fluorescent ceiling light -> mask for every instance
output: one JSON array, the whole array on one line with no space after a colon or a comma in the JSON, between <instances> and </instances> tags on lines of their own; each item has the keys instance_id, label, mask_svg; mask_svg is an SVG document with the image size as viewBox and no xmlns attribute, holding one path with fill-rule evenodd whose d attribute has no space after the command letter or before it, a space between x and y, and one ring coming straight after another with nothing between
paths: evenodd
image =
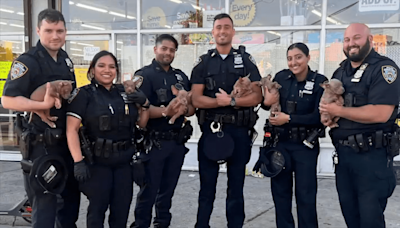
<instances>
[{"instance_id":1,"label":"fluorescent ceiling light","mask_svg":"<svg viewBox=\"0 0 400 228\"><path fill-rule=\"evenodd\" d=\"M82 28L83 27L99 30L105 30L105 28L96 26L89 25L85 24L81 24Z\"/></svg>"},{"instance_id":2,"label":"fluorescent ceiling light","mask_svg":"<svg viewBox=\"0 0 400 228\"><path fill-rule=\"evenodd\" d=\"M118 49L117 47L117 51L121 51L123 49Z\"/></svg>"},{"instance_id":3,"label":"fluorescent ceiling light","mask_svg":"<svg viewBox=\"0 0 400 228\"><path fill-rule=\"evenodd\" d=\"M69 1L69 4L72 5L75 3L73 1Z\"/></svg>"},{"instance_id":4,"label":"fluorescent ceiling light","mask_svg":"<svg viewBox=\"0 0 400 228\"><path fill-rule=\"evenodd\" d=\"M172 2L179 3L179 4L183 2L179 0L169 0Z\"/></svg>"},{"instance_id":5,"label":"fluorescent ceiling light","mask_svg":"<svg viewBox=\"0 0 400 228\"><path fill-rule=\"evenodd\" d=\"M192 4L192 6L193 8L198 10L202 10L202 8L198 6Z\"/></svg>"},{"instance_id":6,"label":"fluorescent ceiling light","mask_svg":"<svg viewBox=\"0 0 400 228\"><path fill-rule=\"evenodd\" d=\"M6 9L0 8L0 11L10 13L14 13L14 11Z\"/></svg>"},{"instance_id":7,"label":"fluorescent ceiling light","mask_svg":"<svg viewBox=\"0 0 400 228\"><path fill-rule=\"evenodd\" d=\"M80 42L76 43L76 44L84 46L94 46L94 45L86 43L78 43Z\"/></svg>"},{"instance_id":8,"label":"fluorescent ceiling light","mask_svg":"<svg viewBox=\"0 0 400 228\"><path fill-rule=\"evenodd\" d=\"M76 44L76 42L74 41L70 41L71 44Z\"/></svg>"},{"instance_id":9,"label":"fluorescent ceiling light","mask_svg":"<svg viewBox=\"0 0 400 228\"><path fill-rule=\"evenodd\" d=\"M163 27L170 28L172 27L168 25L166 25Z\"/></svg>"},{"instance_id":10,"label":"fluorescent ceiling light","mask_svg":"<svg viewBox=\"0 0 400 228\"><path fill-rule=\"evenodd\" d=\"M310 11L320 17L322 16L321 12L320 12L316 10L314 10Z\"/></svg>"},{"instance_id":11,"label":"fluorescent ceiling light","mask_svg":"<svg viewBox=\"0 0 400 228\"><path fill-rule=\"evenodd\" d=\"M25 27L23 25L13 24L9 24L10 26L23 28Z\"/></svg>"},{"instance_id":12,"label":"fluorescent ceiling light","mask_svg":"<svg viewBox=\"0 0 400 228\"><path fill-rule=\"evenodd\" d=\"M79 54L72 54L70 55L82 57L85 55Z\"/></svg>"},{"instance_id":13,"label":"fluorescent ceiling light","mask_svg":"<svg viewBox=\"0 0 400 228\"><path fill-rule=\"evenodd\" d=\"M77 51L82 51L82 49L72 48L70 48L70 50Z\"/></svg>"},{"instance_id":14,"label":"fluorescent ceiling light","mask_svg":"<svg viewBox=\"0 0 400 228\"><path fill-rule=\"evenodd\" d=\"M109 14L121 17L126 18L126 16L124 14L111 11L109 11Z\"/></svg>"},{"instance_id":15,"label":"fluorescent ceiling light","mask_svg":"<svg viewBox=\"0 0 400 228\"><path fill-rule=\"evenodd\" d=\"M107 13L108 11L103 9L91 6L86 5L79 3L77 3L76 6L83 8L84 8L100 12Z\"/></svg>"},{"instance_id":16,"label":"fluorescent ceiling light","mask_svg":"<svg viewBox=\"0 0 400 228\"><path fill-rule=\"evenodd\" d=\"M326 20L332 23L337 24L341 24L341 23L337 21L330 17L327 17ZM322 17L322 16L321 12L320 12L316 10L312 10L311 12L320 17Z\"/></svg>"},{"instance_id":17,"label":"fluorescent ceiling light","mask_svg":"<svg viewBox=\"0 0 400 228\"><path fill-rule=\"evenodd\" d=\"M269 33L274 35L281 36L281 34L277 32L271 31L266 31Z\"/></svg>"},{"instance_id":18,"label":"fluorescent ceiling light","mask_svg":"<svg viewBox=\"0 0 400 228\"><path fill-rule=\"evenodd\" d=\"M7 25L7 23L5 22L0 22L0 25Z\"/></svg>"},{"instance_id":19,"label":"fluorescent ceiling light","mask_svg":"<svg viewBox=\"0 0 400 228\"><path fill-rule=\"evenodd\" d=\"M116 43L120 44L124 44L123 43L122 41L116 41Z\"/></svg>"},{"instance_id":20,"label":"fluorescent ceiling light","mask_svg":"<svg viewBox=\"0 0 400 228\"><path fill-rule=\"evenodd\" d=\"M24 15L24 13L22 12L17 12L18 15Z\"/></svg>"},{"instance_id":21,"label":"fluorescent ceiling light","mask_svg":"<svg viewBox=\"0 0 400 228\"><path fill-rule=\"evenodd\" d=\"M128 14L127 18L130 19L135 19L137 18L133 16L129 16Z\"/></svg>"}]
</instances>

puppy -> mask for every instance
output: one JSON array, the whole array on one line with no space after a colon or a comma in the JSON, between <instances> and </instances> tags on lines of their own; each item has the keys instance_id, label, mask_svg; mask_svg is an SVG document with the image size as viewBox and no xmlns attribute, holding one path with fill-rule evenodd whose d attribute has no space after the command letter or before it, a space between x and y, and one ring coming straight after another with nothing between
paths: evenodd
<instances>
[{"instance_id":1,"label":"puppy","mask_svg":"<svg viewBox=\"0 0 400 228\"><path fill-rule=\"evenodd\" d=\"M269 73L267 76L267 77L262 78L260 82L259 81L259 86L261 86L263 88L267 87L270 94L278 94L278 98L279 98L279 94L279 90L281 87L281 85L279 83L275 82L272 81L272 77ZM281 107L278 100L278 102L275 103L271 105L270 112L272 113L279 112L281 111Z\"/></svg>"},{"instance_id":2,"label":"puppy","mask_svg":"<svg viewBox=\"0 0 400 228\"><path fill-rule=\"evenodd\" d=\"M58 109L62 108L61 107L61 99L68 99L70 96L73 87L72 86L73 81L61 80L58 80L50 82L50 96L55 98L54 106ZM50 116L50 110L45 110L43 111L34 111L40 117L42 121L48 124L51 128L55 128L56 126L54 122L59 118L55 116ZM39 87L31 94L30 99L36 101L44 101L44 97L46 92L46 83ZM33 115L33 112L30 113L29 123L31 123Z\"/></svg>"},{"instance_id":3,"label":"puppy","mask_svg":"<svg viewBox=\"0 0 400 228\"><path fill-rule=\"evenodd\" d=\"M250 74L244 77L240 77L235 83L233 87L233 89L230 95L232 96L230 97L237 98L244 97L252 93L253 91L251 85L252 84L250 79L249 78Z\"/></svg>"},{"instance_id":4,"label":"puppy","mask_svg":"<svg viewBox=\"0 0 400 228\"><path fill-rule=\"evenodd\" d=\"M172 94L176 96L175 98L171 100L166 109L165 113L168 113L171 109L175 110L175 114L170 118L169 123L170 124L174 124L175 120L182 115L186 113L191 100L191 93L182 89L183 90L179 90L173 85L171 86Z\"/></svg>"},{"instance_id":5,"label":"puppy","mask_svg":"<svg viewBox=\"0 0 400 228\"><path fill-rule=\"evenodd\" d=\"M337 79L331 79L330 82L325 82L319 85L324 89L324 91L320 102L324 104L335 103L340 106L343 106L344 102L342 95L345 91L341 81ZM331 119L333 123L328 127L335 128L333 127L338 127L337 121L339 120L339 117L335 117L331 116L327 113L321 113L321 121L324 125L325 124Z\"/></svg>"}]
</instances>

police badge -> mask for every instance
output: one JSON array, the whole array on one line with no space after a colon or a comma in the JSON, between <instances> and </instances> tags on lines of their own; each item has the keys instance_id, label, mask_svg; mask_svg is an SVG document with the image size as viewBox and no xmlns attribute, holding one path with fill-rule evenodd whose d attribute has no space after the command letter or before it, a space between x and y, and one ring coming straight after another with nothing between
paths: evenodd
<instances>
[{"instance_id":1,"label":"police badge","mask_svg":"<svg viewBox=\"0 0 400 228\"><path fill-rule=\"evenodd\" d=\"M67 65L70 69L70 72L73 72L74 70L72 61L68 58L66 58L65 61Z\"/></svg>"},{"instance_id":2,"label":"police badge","mask_svg":"<svg viewBox=\"0 0 400 228\"><path fill-rule=\"evenodd\" d=\"M388 65L384 65L386 66L382 66L382 74L385 80L390 84L394 82L396 80L397 76L397 69L392 66Z\"/></svg>"},{"instance_id":3,"label":"police badge","mask_svg":"<svg viewBox=\"0 0 400 228\"><path fill-rule=\"evenodd\" d=\"M13 80L14 80L21 77L27 73L28 71L28 67L21 62L17 61L15 61L12 66L10 72L10 79Z\"/></svg>"}]
</instances>

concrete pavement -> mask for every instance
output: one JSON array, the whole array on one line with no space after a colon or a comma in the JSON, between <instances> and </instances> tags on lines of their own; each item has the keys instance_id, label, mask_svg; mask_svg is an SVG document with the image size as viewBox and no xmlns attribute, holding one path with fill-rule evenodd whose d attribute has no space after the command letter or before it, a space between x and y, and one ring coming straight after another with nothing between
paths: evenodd
<instances>
[{"instance_id":1,"label":"concrete pavement","mask_svg":"<svg viewBox=\"0 0 400 228\"><path fill-rule=\"evenodd\" d=\"M269 178L262 179L249 176L246 179L244 191L245 197L246 217L244 228L271 228L275 227L275 211L271 195ZM180 179L173 200L172 214L173 216L171 228L185 228L194 227L197 209L197 201L199 189L199 177L197 172L182 171ZM322 228L346 228L340 209L337 195L335 187L335 182L333 177L320 177L318 180L318 208L319 226ZM21 170L18 162L0 162L0 204L13 204L24 198L24 194ZM210 225L214 228L221 228L226 227L225 208L226 186L227 178L225 173L220 173L218 181L216 199ZM387 228L400 228L400 188L398 187L390 199L385 213ZM26 228L30 225L20 218L16 218L15 226L12 226L14 218L5 216L0 216L0 228ZM79 228L85 228L85 219L86 209L88 202L83 195L78 224ZM134 198L129 218L129 224L134 220L133 211L136 198ZM139 187L135 186L134 190L136 195ZM293 212L296 217L296 209L294 205ZM108 228L107 223L104 227Z\"/></svg>"}]
</instances>

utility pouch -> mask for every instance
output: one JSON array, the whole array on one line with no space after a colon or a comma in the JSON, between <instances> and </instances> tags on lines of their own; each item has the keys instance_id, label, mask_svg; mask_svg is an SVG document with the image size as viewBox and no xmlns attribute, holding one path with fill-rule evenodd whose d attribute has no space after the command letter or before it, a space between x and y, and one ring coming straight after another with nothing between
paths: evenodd
<instances>
[{"instance_id":1,"label":"utility pouch","mask_svg":"<svg viewBox=\"0 0 400 228\"><path fill-rule=\"evenodd\" d=\"M104 158L109 158L111 153L112 153L112 141L111 139L107 139L106 141L105 139L104 152Z\"/></svg>"},{"instance_id":2,"label":"utility pouch","mask_svg":"<svg viewBox=\"0 0 400 228\"><path fill-rule=\"evenodd\" d=\"M187 142L190 138L193 132L193 128L189 120L187 120L184 124L183 128L180 131L177 138L177 143L179 144L183 144Z\"/></svg>"},{"instance_id":3,"label":"utility pouch","mask_svg":"<svg viewBox=\"0 0 400 228\"><path fill-rule=\"evenodd\" d=\"M293 142L298 142L299 140L298 128L292 128L291 131L291 137Z\"/></svg>"},{"instance_id":4,"label":"utility pouch","mask_svg":"<svg viewBox=\"0 0 400 228\"><path fill-rule=\"evenodd\" d=\"M158 96L158 101L161 103L167 103L167 89L159 88L161 89L156 90L157 98Z\"/></svg>"},{"instance_id":5,"label":"utility pouch","mask_svg":"<svg viewBox=\"0 0 400 228\"><path fill-rule=\"evenodd\" d=\"M202 125L205 121L205 110L203 109L199 109L196 114L197 114L198 120L199 125Z\"/></svg>"},{"instance_id":6,"label":"utility pouch","mask_svg":"<svg viewBox=\"0 0 400 228\"><path fill-rule=\"evenodd\" d=\"M294 113L296 110L296 102L294 101L287 101L287 111L289 115Z\"/></svg>"},{"instance_id":7,"label":"utility pouch","mask_svg":"<svg viewBox=\"0 0 400 228\"><path fill-rule=\"evenodd\" d=\"M305 140L307 136L307 132L305 127L299 127L299 132L300 140L301 142Z\"/></svg>"},{"instance_id":8,"label":"utility pouch","mask_svg":"<svg viewBox=\"0 0 400 228\"><path fill-rule=\"evenodd\" d=\"M214 78L208 77L206 78L205 79L206 83L205 84L206 89L209 90L214 90L215 88L215 81L212 79Z\"/></svg>"},{"instance_id":9,"label":"utility pouch","mask_svg":"<svg viewBox=\"0 0 400 228\"><path fill-rule=\"evenodd\" d=\"M31 139L31 132L28 130L27 130L23 132L22 131L19 145L21 153L23 159L29 160Z\"/></svg>"},{"instance_id":10,"label":"utility pouch","mask_svg":"<svg viewBox=\"0 0 400 228\"><path fill-rule=\"evenodd\" d=\"M387 138L388 145L387 146L387 150L388 156L392 157L392 158L398 155L399 155L400 150L400 146L399 131L397 130L393 133L388 133L386 138Z\"/></svg>"},{"instance_id":11,"label":"utility pouch","mask_svg":"<svg viewBox=\"0 0 400 228\"><path fill-rule=\"evenodd\" d=\"M95 150L95 156L100 157L102 154L103 145L105 140L101 138L98 138L95 143L95 147L94 152Z\"/></svg>"},{"instance_id":12,"label":"utility pouch","mask_svg":"<svg viewBox=\"0 0 400 228\"><path fill-rule=\"evenodd\" d=\"M31 171L33 164L33 162L27 159L22 159L20 162L21 166L21 170L22 169L24 173L29 174Z\"/></svg>"},{"instance_id":13,"label":"utility pouch","mask_svg":"<svg viewBox=\"0 0 400 228\"><path fill-rule=\"evenodd\" d=\"M384 131L380 130L376 132L375 133L375 138L374 142L375 144L375 148L382 148L383 146L383 132Z\"/></svg>"},{"instance_id":14,"label":"utility pouch","mask_svg":"<svg viewBox=\"0 0 400 228\"><path fill-rule=\"evenodd\" d=\"M359 134L355 135L355 137L358 147L362 149L361 150L365 152L368 151L368 146L362 134Z\"/></svg>"},{"instance_id":15,"label":"utility pouch","mask_svg":"<svg viewBox=\"0 0 400 228\"><path fill-rule=\"evenodd\" d=\"M251 128L255 128L254 127L259 117L256 111L252 110L254 109L252 108L251 107L250 112L249 127Z\"/></svg>"},{"instance_id":16,"label":"utility pouch","mask_svg":"<svg viewBox=\"0 0 400 228\"><path fill-rule=\"evenodd\" d=\"M99 116L99 130L102 131L107 131L111 130L111 117L107 115L101 115L103 116Z\"/></svg>"},{"instance_id":17,"label":"utility pouch","mask_svg":"<svg viewBox=\"0 0 400 228\"><path fill-rule=\"evenodd\" d=\"M58 128L46 128L44 132L44 138L46 145L56 145L60 140L62 136L62 129Z\"/></svg>"},{"instance_id":18,"label":"utility pouch","mask_svg":"<svg viewBox=\"0 0 400 228\"><path fill-rule=\"evenodd\" d=\"M243 126L244 113L243 110L241 110L237 112L237 126Z\"/></svg>"},{"instance_id":19,"label":"utility pouch","mask_svg":"<svg viewBox=\"0 0 400 228\"><path fill-rule=\"evenodd\" d=\"M350 145L349 145L357 154L359 151L359 147L357 143L354 135L350 135L349 137L348 135L348 141Z\"/></svg>"},{"instance_id":20,"label":"utility pouch","mask_svg":"<svg viewBox=\"0 0 400 228\"><path fill-rule=\"evenodd\" d=\"M345 95L344 98L344 106L347 107L353 107L354 103L354 95L351 93L349 93Z\"/></svg>"},{"instance_id":21,"label":"utility pouch","mask_svg":"<svg viewBox=\"0 0 400 228\"><path fill-rule=\"evenodd\" d=\"M245 109L244 112L243 124L244 126L248 126L249 125L250 115L250 111L249 109Z\"/></svg>"}]
</instances>

